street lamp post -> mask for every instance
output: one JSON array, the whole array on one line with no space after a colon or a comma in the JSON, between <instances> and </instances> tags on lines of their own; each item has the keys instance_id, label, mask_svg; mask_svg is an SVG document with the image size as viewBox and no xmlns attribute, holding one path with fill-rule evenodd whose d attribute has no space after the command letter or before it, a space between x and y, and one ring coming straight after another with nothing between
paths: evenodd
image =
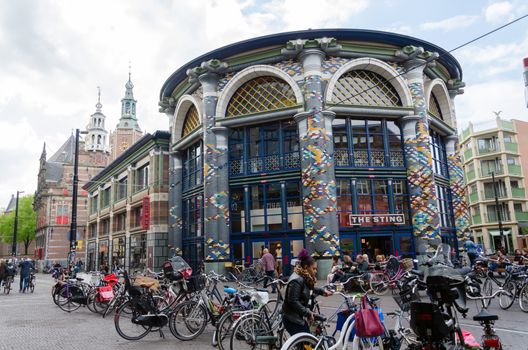
<instances>
[{"instance_id":1,"label":"street lamp post","mask_svg":"<svg viewBox=\"0 0 528 350\"><path fill-rule=\"evenodd\" d=\"M75 142L74 168L73 180L72 201L72 208L71 219L70 234L69 238L70 242L70 253L74 253L76 249L77 243L77 210L78 188L78 183L79 181L78 176L79 146L79 142L80 134L85 134L88 132L82 132L78 129L76 129Z\"/></svg>"},{"instance_id":2,"label":"street lamp post","mask_svg":"<svg viewBox=\"0 0 528 350\"><path fill-rule=\"evenodd\" d=\"M17 191L16 202L15 214L14 223L14 229L12 247L12 256L15 257L17 256L17 237L18 217L19 197L20 193L24 193L24 191Z\"/></svg>"}]
</instances>

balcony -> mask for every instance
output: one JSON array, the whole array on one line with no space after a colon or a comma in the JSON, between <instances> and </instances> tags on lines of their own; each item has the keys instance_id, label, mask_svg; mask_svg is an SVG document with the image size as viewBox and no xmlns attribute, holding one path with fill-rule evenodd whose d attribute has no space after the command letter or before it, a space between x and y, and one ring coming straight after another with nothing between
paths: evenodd
<instances>
[{"instance_id":1,"label":"balcony","mask_svg":"<svg viewBox=\"0 0 528 350\"><path fill-rule=\"evenodd\" d=\"M477 215L473 215L472 217L472 221L473 225L477 225L482 224L482 222L481 215L479 214Z\"/></svg>"},{"instance_id":2,"label":"balcony","mask_svg":"<svg viewBox=\"0 0 528 350\"><path fill-rule=\"evenodd\" d=\"M467 172L466 177L466 182L468 182L474 180L476 176L474 170L471 170Z\"/></svg>"},{"instance_id":3,"label":"balcony","mask_svg":"<svg viewBox=\"0 0 528 350\"><path fill-rule=\"evenodd\" d=\"M492 189L488 188L484 190L484 199L486 200L490 200L495 199L495 195L493 187ZM506 196L505 189L497 188L497 196L499 199L507 197Z\"/></svg>"},{"instance_id":4,"label":"balcony","mask_svg":"<svg viewBox=\"0 0 528 350\"><path fill-rule=\"evenodd\" d=\"M508 166L508 171L509 175L522 175L522 173L521 166L517 165L513 165L511 164L509 165Z\"/></svg>"},{"instance_id":5,"label":"balcony","mask_svg":"<svg viewBox=\"0 0 528 350\"><path fill-rule=\"evenodd\" d=\"M470 203L473 203L471 204L478 202L479 200L478 192L473 192L475 193L471 193L469 196Z\"/></svg>"},{"instance_id":6,"label":"balcony","mask_svg":"<svg viewBox=\"0 0 528 350\"><path fill-rule=\"evenodd\" d=\"M505 150L510 152L517 153L518 153L518 144L516 143L510 142L506 142L504 143L505 147Z\"/></svg>"},{"instance_id":7,"label":"balcony","mask_svg":"<svg viewBox=\"0 0 528 350\"><path fill-rule=\"evenodd\" d=\"M513 199L514 198L525 198L525 189L523 188L513 188L512 186L511 190Z\"/></svg>"},{"instance_id":8,"label":"balcony","mask_svg":"<svg viewBox=\"0 0 528 350\"><path fill-rule=\"evenodd\" d=\"M467 128L462 130L462 138L461 138L462 140L467 138L468 136L469 138L470 133L470 129L468 126Z\"/></svg>"},{"instance_id":9,"label":"balcony","mask_svg":"<svg viewBox=\"0 0 528 350\"><path fill-rule=\"evenodd\" d=\"M495 168L497 169L481 169L481 176L484 177L491 177L493 172L496 175L494 176L503 175L504 173L504 169L500 168Z\"/></svg>"},{"instance_id":10,"label":"balcony","mask_svg":"<svg viewBox=\"0 0 528 350\"><path fill-rule=\"evenodd\" d=\"M479 155L483 155L495 153L500 152L500 149L497 144L497 146L491 147L483 147L478 149L478 153Z\"/></svg>"},{"instance_id":11,"label":"balcony","mask_svg":"<svg viewBox=\"0 0 528 350\"><path fill-rule=\"evenodd\" d=\"M494 223L498 222L497 214L496 211L489 211L487 214L487 222L490 223ZM511 221L510 216L508 212L504 213L505 212L501 213L501 220L502 222Z\"/></svg>"},{"instance_id":12,"label":"balcony","mask_svg":"<svg viewBox=\"0 0 528 350\"><path fill-rule=\"evenodd\" d=\"M468 149L463 153L464 161L465 161L469 160L472 156L473 158L473 153L472 149Z\"/></svg>"},{"instance_id":13,"label":"balcony","mask_svg":"<svg viewBox=\"0 0 528 350\"><path fill-rule=\"evenodd\" d=\"M513 131L514 129L514 127L513 122L500 119L500 125L502 128L503 129Z\"/></svg>"},{"instance_id":14,"label":"balcony","mask_svg":"<svg viewBox=\"0 0 528 350\"><path fill-rule=\"evenodd\" d=\"M516 220L519 221L528 221L528 212L522 212L516 211L515 214Z\"/></svg>"}]
</instances>

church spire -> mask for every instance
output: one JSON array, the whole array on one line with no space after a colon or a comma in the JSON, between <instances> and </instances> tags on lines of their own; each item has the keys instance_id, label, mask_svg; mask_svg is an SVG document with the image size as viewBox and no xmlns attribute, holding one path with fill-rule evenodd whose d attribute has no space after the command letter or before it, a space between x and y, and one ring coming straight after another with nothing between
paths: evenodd
<instances>
[{"instance_id":1,"label":"church spire","mask_svg":"<svg viewBox=\"0 0 528 350\"><path fill-rule=\"evenodd\" d=\"M87 129L87 135L85 139L85 151L99 151L108 152L107 137L108 133L105 128L105 122L106 116L102 113L101 94L101 88L97 86L98 93L98 97L96 105L95 104L96 109L95 113L90 116L90 120Z\"/></svg>"},{"instance_id":2,"label":"church spire","mask_svg":"<svg viewBox=\"0 0 528 350\"><path fill-rule=\"evenodd\" d=\"M101 112L102 106L101 101L100 103L101 93L101 89L98 85L97 87L98 91L98 101L96 105L95 104L96 108L96 112Z\"/></svg>"},{"instance_id":3,"label":"church spire","mask_svg":"<svg viewBox=\"0 0 528 350\"><path fill-rule=\"evenodd\" d=\"M137 121L136 110L136 104L137 102L134 98L133 91L134 85L131 79L131 65L129 61L128 80L125 85L125 95L121 101L122 105L121 116L117 128L120 129L126 128L129 129L134 129L138 131L141 131Z\"/></svg>"}]
</instances>

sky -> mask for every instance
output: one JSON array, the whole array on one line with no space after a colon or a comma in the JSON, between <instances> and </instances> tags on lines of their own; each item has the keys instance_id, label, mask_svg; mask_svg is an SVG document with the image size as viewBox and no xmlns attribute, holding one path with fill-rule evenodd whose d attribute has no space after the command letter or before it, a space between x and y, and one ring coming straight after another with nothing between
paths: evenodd
<instances>
[{"instance_id":1,"label":"sky","mask_svg":"<svg viewBox=\"0 0 528 350\"><path fill-rule=\"evenodd\" d=\"M379 30L409 35L425 40L450 50L514 19L528 13L528 2L521 0L502 1L480 0L467 1L361 0L177 0L112 0L79 1L75 0L0 0L0 207L7 206L10 196L18 190L31 194L36 190L39 158L45 141L48 157L52 155L76 128L85 129L97 101L97 86L101 87L101 99L108 129L114 129L120 115L120 100L124 95L130 61L139 122L143 131L168 130L168 118L157 111L160 88L171 73L195 57L224 45L253 37L293 30L325 28L349 28ZM528 19L524 19L492 35L452 53L462 66L466 92L455 99L459 129L472 122L493 118L493 111L502 111L501 117L528 120L524 91L522 59L528 56Z\"/></svg>"}]
</instances>

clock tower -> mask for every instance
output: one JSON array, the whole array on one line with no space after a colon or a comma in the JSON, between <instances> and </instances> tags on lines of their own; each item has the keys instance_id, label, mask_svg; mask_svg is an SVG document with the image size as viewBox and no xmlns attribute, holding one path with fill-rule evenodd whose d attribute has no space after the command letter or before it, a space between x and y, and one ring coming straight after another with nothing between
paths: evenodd
<instances>
[{"instance_id":1,"label":"clock tower","mask_svg":"<svg viewBox=\"0 0 528 350\"><path fill-rule=\"evenodd\" d=\"M121 100L122 107L121 108L121 117L115 131L111 133L110 137L111 157L112 161L118 157L143 136L143 134L139 126L136 114L136 108L137 100L134 99L133 92L134 85L131 80L130 66L129 68L129 78L125 85L125 95Z\"/></svg>"}]
</instances>

